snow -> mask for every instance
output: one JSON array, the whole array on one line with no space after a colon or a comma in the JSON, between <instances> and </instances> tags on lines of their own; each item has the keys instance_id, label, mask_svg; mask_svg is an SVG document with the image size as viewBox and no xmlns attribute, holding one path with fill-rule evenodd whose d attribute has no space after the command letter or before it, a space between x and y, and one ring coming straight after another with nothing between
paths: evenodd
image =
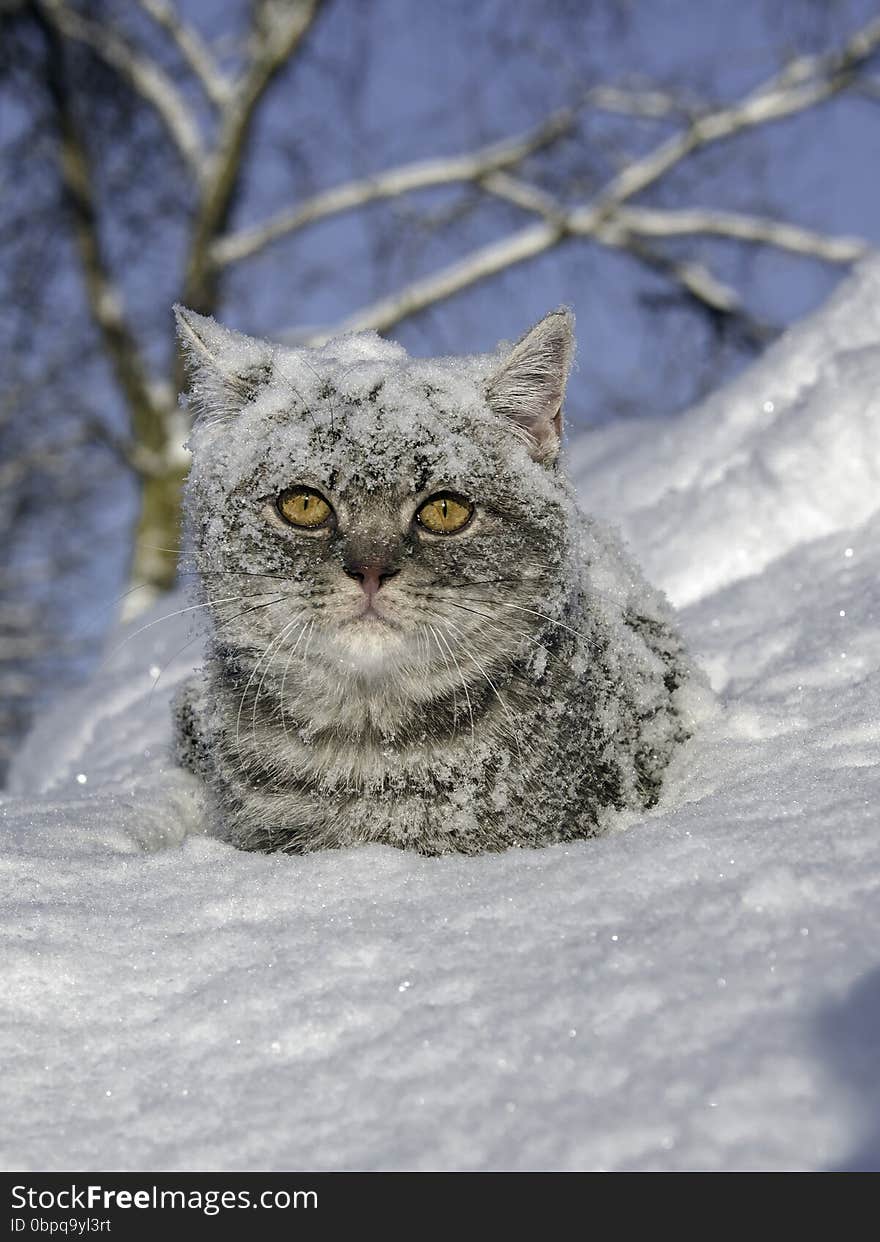
<instances>
[{"instance_id":1,"label":"snow","mask_svg":"<svg viewBox=\"0 0 880 1242\"><path fill-rule=\"evenodd\" d=\"M572 467L582 482L582 500L607 518L618 521L641 558L648 575L663 584L676 604L689 604L736 579L760 572L778 557L809 540L862 523L876 510L880 488L880 427L876 395L880 385L880 277L876 263L867 263L839 290L822 311L790 333L737 380L682 417L658 425L652 420L622 423L582 439L574 446Z\"/></svg>"},{"instance_id":2,"label":"snow","mask_svg":"<svg viewBox=\"0 0 880 1242\"><path fill-rule=\"evenodd\" d=\"M199 835L199 788L167 763L169 695L198 659L192 611L143 630L112 655L97 676L41 722L20 756L2 822L2 1165L18 1169L844 1169L880 1167L880 1090L875 1068L880 1018L880 765L880 262L864 264L824 309L796 328L735 384L668 424L618 424L571 447L583 505L620 522L651 577L683 605L682 622L725 706L681 756L660 807L599 840L479 858L426 858L378 846L299 857L248 855Z\"/></svg>"}]
</instances>

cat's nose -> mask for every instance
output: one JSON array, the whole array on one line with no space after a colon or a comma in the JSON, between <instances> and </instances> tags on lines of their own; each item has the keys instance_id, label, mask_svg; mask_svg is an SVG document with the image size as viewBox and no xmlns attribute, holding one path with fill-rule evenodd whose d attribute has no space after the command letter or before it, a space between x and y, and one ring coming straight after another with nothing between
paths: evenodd
<instances>
[{"instance_id":1,"label":"cat's nose","mask_svg":"<svg viewBox=\"0 0 880 1242\"><path fill-rule=\"evenodd\" d=\"M388 564L368 564L357 562L346 562L342 567L347 576L359 581L366 595L370 598L377 593L386 582L400 572L399 567Z\"/></svg>"}]
</instances>

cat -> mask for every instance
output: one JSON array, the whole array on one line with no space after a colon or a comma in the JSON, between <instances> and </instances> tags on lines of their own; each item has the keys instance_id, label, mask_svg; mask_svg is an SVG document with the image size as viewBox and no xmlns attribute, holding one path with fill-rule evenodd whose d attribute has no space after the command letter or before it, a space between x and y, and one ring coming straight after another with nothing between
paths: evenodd
<instances>
[{"instance_id":1,"label":"cat","mask_svg":"<svg viewBox=\"0 0 880 1242\"><path fill-rule=\"evenodd\" d=\"M573 316L565 308L549 314L512 346L484 356L419 359L372 333L343 336L319 348L285 348L232 331L177 306L178 330L188 366L192 464L186 488L187 522L212 629L205 668L186 683L175 704L177 760L206 783L213 833L246 850L302 852L374 841L436 855L531 847L597 835L622 811L655 804L669 760L692 731L687 692L702 684L662 595L646 584L614 534L580 512L561 460L563 401L574 349Z\"/></svg>"}]
</instances>

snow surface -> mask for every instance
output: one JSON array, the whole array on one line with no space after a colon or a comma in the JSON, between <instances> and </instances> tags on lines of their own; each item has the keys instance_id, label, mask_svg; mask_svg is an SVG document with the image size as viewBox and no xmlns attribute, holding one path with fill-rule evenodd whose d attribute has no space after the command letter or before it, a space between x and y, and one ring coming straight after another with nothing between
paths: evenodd
<instances>
[{"instance_id":1,"label":"snow surface","mask_svg":"<svg viewBox=\"0 0 880 1242\"><path fill-rule=\"evenodd\" d=\"M199 656L189 613L143 630L112 655L95 680L42 720L18 760L11 796L2 801L2 1165L15 1169L799 1169L880 1167L880 845L877 828L880 779L880 261L863 265L826 308L795 329L736 383L672 422L615 425L571 447L584 507L619 521L652 578L684 606L683 623L726 706L681 757L662 806L601 840L481 858L424 858L380 846L299 857L247 855L199 835L198 786L167 765L169 695Z\"/></svg>"}]
</instances>

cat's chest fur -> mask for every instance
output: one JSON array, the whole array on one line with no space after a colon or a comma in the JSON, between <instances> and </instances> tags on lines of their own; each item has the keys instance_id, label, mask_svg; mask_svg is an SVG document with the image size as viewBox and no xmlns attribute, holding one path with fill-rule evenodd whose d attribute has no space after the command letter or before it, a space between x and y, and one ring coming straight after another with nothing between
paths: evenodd
<instances>
[{"instance_id":1,"label":"cat's chest fur","mask_svg":"<svg viewBox=\"0 0 880 1242\"><path fill-rule=\"evenodd\" d=\"M551 840L533 792L550 778L558 756L559 722L551 729L548 695L516 676L496 686L472 684L462 693L413 704L371 702L365 690L345 696L322 694L314 684L307 695L310 710L290 713L276 684L263 685L258 698L237 669L230 671L218 660L207 677L196 675L177 700L178 754L183 764L202 775L214 791L216 832L242 846L270 850L307 850L372 842L415 848L427 853L474 852ZM517 718L537 719L546 716L540 735L525 744L517 728ZM298 686L287 681L287 697L297 697Z\"/></svg>"}]
</instances>

